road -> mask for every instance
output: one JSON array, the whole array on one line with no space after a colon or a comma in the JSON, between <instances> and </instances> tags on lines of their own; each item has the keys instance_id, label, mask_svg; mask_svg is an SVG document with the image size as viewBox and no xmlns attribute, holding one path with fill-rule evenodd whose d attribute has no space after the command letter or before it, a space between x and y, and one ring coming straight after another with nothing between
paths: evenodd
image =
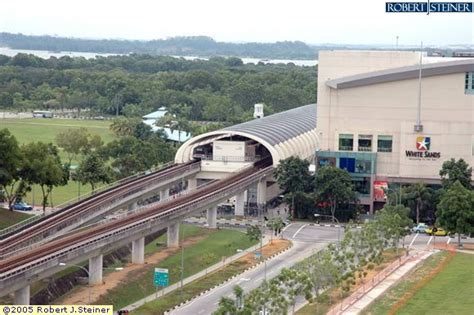
<instances>
[{"instance_id":1,"label":"road","mask_svg":"<svg viewBox=\"0 0 474 315\"><path fill-rule=\"evenodd\" d=\"M293 223L286 228L283 232L283 237L292 241L294 245L291 249L271 260L267 261L265 269L265 264L244 273L232 280L194 300L180 308L172 312L173 315L184 315L193 314L204 315L211 314L217 309L220 298L224 296L234 298L233 289L235 285L239 285L247 293L256 288L262 283L265 278L270 279L278 275L283 268L288 268L326 246L330 243L337 242L339 232L341 240L343 235L343 227L327 227L306 223ZM412 244L412 248L416 250L421 250L427 247L430 236L422 234L411 234L406 237L405 242L405 246ZM449 237L436 237L436 244L444 244L448 241ZM302 297L297 300L297 305L305 302ZM465 239L464 242L474 242L474 239ZM452 238L450 242L454 242L457 240ZM430 245L434 245L432 239Z\"/></svg>"},{"instance_id":2,"label":"road","mask_svg":"<svg viewBox=\"0 0 474 315\"><path fill-rule=\"evenodd\" d=\"M326 246L330 242L337 241L337 229L328 227L315 226L303 223L293 223L286 228L283 233L285 238L292 240L294 247L273 259L266 262L266 269L264 264L242 274L234 279L198 298L171 313L183 315L194 314L203 315L212 314L217 308L220 297L225 296L234 298L233 291L233 287L237 285L241 286L244 291L248 292L256 288L262 283L266 276L268 280L278 275L283 268L288 268L319 250Z\"/></svg>"}]
</instances>

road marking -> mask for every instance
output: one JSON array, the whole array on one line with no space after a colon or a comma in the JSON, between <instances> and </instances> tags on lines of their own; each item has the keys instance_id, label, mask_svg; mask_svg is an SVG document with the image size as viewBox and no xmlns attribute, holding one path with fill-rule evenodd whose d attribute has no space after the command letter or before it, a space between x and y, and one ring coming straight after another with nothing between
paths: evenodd
<instances>
[{"instance_id":1,"label":"road marking","mask_svg":"<svg viewBox=\"0 0 474 315\"><path fill-rule=\"evenodd\" d=\"M431 235L427 243L427 245L428 247L433 238L433 235Z\"/></svg>"},{"instance_id":2,"label":"road marking","mask_svg":"<svg viewBox=\"0 0 474 315\"><path fill-rule=\"evenodd\" d=\"M446 244L450 244L451 238L449 236Z\"/></svg>"},{"instance_id":3,"label":"road marking","mask_svg":"<svg viewBox=\"0 0 474 315\"><path fill-rule=\"evenodd\" d=\"M419 233L416 233L411 242L409 245L409 248L411 248L414 242L419 235Z\"/></svg>"},{"instance_id":4,"label":"road marking","mask_svg":"<svg viewBox=\"0 0 474 315\"><path fill-rule=\"evenodd\" d=\"M309 224L305 224L299 228L294 234L292 237L293 238L295 238L298 233L305 227Z\"/></svg>"},{"instance_id":5,"label":"road marking","mask_svg":"<svg viewBox=\"0 0 474 315\"><path fill-rule=\"evenodd\" d=\"M201 310L197 313L200 314L204 313L205 310Z\"/></svg>"},{"instance_id":6,"label":"road marking","mask_svg":"<svg viewBox=\"0 0 474 315\"><path fill-rule=\"evenodd\" d=\"M289 224L283 228L282 233L289 227L293 224L291 223Z\"/></svg>"}]
</instances>

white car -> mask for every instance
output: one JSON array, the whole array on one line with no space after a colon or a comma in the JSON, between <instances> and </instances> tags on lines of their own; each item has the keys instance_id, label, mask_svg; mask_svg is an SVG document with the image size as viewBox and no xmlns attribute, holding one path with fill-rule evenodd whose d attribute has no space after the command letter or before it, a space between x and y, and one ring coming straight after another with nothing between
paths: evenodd
<instances>
[{"instance_id":1,"label":"white car","mask_svg":"<svg viewBox=\"0 0 474 315\"><path fill-rule=\"evenodd\" d=\"M412 228L412 232L415 233L426 233L426 229L430 228L424 223L419 223L418 225Z\"/></svg>"}]
</instances>

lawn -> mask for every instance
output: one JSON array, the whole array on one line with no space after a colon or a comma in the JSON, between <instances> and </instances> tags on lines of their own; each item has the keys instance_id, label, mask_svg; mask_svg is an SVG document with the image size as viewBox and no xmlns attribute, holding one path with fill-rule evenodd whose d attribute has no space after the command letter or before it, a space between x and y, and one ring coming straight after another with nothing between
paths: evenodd
<instances>
[{"instance_id":1,"label":"lawn","mask_svg":"<svg viewBox=\"0 0 474 315\"><path fill-rule=\"evenodd\" d=\"M100 135L105 144L115 139L115 135L109 130L110 121L88 120L62 119L53 119L32 118L28 119L0 119L0 129L7 128L16 138L20 144L37 141L56 143L55 138L58 133L71 129L77 129L83 127L88 129L90 133ZM78 193L78 184L71 180L66 186L54 188L52 193L53 205L58 205L77 197ZM28 193L25 199L26 202L39 206L41 203L41 192L40 187L35 185L33 188L34 192ZM90 192L91 189L89 185L80 187L81 194ZM60 150L60 155L63 162L66 162L66 155ZM77 161L73 161L72 164L77 164Z\"/></svg>"},{"instance_id":2,"label":"lawn","mask_svg":"<svg viewBox=\"0 0 474 315\"><path fill-rule=\"evenodd\" d=\"M456 255L443 270L417 292L396 314L457 314L461 315L466 314L473 314L474 306L474 255L458 253ZM412 271L399 283L369 306L362 314L387 314L392 307L405 293L409 291L441 263L442 260L447 259L447 253L438 253L430 257L419 267Z\"/></svg>"},{"instance_id":3,"label":"lawn","mask_svg":"<svg viewBox=\"0 0 474 315\"><path fill-rule=\"evenodd\" d=\"M218 285L233 276L240 274L250 267L256 264L257 262L254 258L254 254L251 253L239 259L216 271L194 281L184 286L182 292L181 289L173 291L166 295L152 302L146 303L131 313L133 314L146 315L162 314L167 310L184 301L189 300L201 293ZM271 244L264 246L263 251L265 256L270 256L276 253L290 245L290 242L285 240L277 240Z\"/></svg>"},{"instance_id":4,"label":"lawn","mask_svg":"<svg viewBox=\"0 0 474 315\"><path fill-rule=\"evenodd\" d=\"M28 214L15 211L10 211L6 209L0 208L0 229L3 229L7 227L22 221L32 216Z\"/></svg>"},{"instance_id":5,"label":"lawn","mask_svg":"<svg viewBox=\"0 0 474 315\"><path fill-rule=\"evenodd\" d=\"M187 225L184 231L185 235L192 236L202 235L204 237L184 250L184 278L188 277L220 261L224 257L228 257L234 255L237 249L244 249L254 245L244 233L232 230L211 230L200 228L193 226L189 227ZM115 309L119 309L155 292L155 288L153 284L154 267L169 268L169 283L172 284L180 280L180 272L181 252L178 252L166 258L156 265L152 264L146 265L138 272L130 276L127 282L113 289L108 291L106 295L100 297L96 304L113 304ZM166 236L162 236L155 240L147 247L146 251L151 252L153 245L166 243Z\"/></svg>"},{"instance_id":6,"label":"lawn","mask_svg":"<svg viewBox=\"0 0 474 315\"><path fill-rule=\"evenodd\" d=\"M100 135L105 143L112 141L114 137L113 133L109 130L110 121L85 120L63 119L0 119L0 128L8 128L11 133L16 137L20 144L36 141L49 142L55 143L55 136L59 133L69 129L77 129L83 127L88 129L91 134L96 134Z\"/></svg>"}]
</instances>

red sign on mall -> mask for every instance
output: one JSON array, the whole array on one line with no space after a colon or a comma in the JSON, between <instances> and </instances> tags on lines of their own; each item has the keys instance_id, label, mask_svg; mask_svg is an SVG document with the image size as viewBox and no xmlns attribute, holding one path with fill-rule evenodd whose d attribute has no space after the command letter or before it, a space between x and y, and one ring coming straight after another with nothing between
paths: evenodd
<instances>
[{"instance_id":1,"label":"red sign on mall","mask_svg":"<svg viewBox=\"0 0 474 315\"><path fill-rule=\"evenodd\" d=\"M377 201L386 201L387 199L386 191L388 190L388 183L385 181L374 181L374 200Z\"/></svg>"}]
</instances>

